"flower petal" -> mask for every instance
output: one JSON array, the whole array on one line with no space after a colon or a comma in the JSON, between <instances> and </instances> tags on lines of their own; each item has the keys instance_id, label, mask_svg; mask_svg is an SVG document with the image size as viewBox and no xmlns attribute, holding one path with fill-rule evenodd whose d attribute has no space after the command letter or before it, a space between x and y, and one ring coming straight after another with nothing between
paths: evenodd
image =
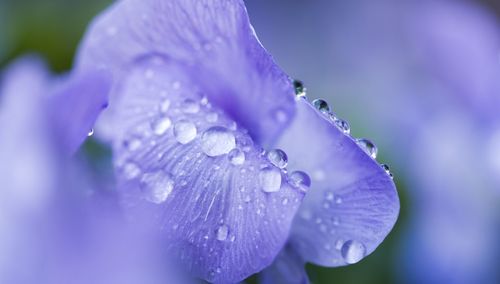
<instances>
[{"instance_id":1,"label":"flower petal","mask_svg":"<svg viewBox=\"0 0 500 284\"><path fill-rule=\"evenodd\" d=\"M263 284L306 284L310 283L307 273L305 269L305 263L302 259L293 248L287 245L280 253L271 266L267 268L261 273L260 277L259 282Z\"/></svg>"},{"instance_id":2,"label":"flower petal","mask_svg":"<svg viewBox=\"0 0 500 284\"><path fill-rule=\"evenodd\" d=\"M166 247L177 255L193 274L211 282L232 283L239 281L269 265L285 243L294 216L304 193L287 184L284 172L273 166L263 155L262 149L253 143L246 130L229 118L221 108L211 105L209 100L201 95L200 90L183 68L170 61L156 57L140 61L116 88L120 98L114 105L114 125L117 135L113 143L118 182L130 215L140 223L149 222L156 228L160 227L166 239Z\"/></svg>"},{"instance_id":3,"label":"flower petal","mask_svg":"<svg viewBox=\"0 0 500 284\"><path fill-rule=\"evenodd\" d=\"M289 129L285 132L278 145L287 152L289 156L303 158L291 162L289 166L311 173L312 187L306 196L292 227L291 243L305 260L324 266L339 266L357 262L370 253L379 245L395 224L399 210L399 201L393 181L381 166L361 149L351 137L343 133L331 122L329 117L317 111L306 100L299 100L297 116Z\"/></svg>"},{"instance_id":4,"label":"flower petal","mask_svg":"<svg viewBox=\"0 0 500 284\"><path fill-rule=\"evenodd\" d=\"M292 117L294 112L293 89L289 79L275 63L259 42L249 21L243 2L239 0L222 1L210 0L174 0L170 1L148 0L125 0L117 3L95 21L82 44L79 56L79 66L108 68L119 78L132 62L141 58L153 55L158 55L180 63L194 82L203 90L212 103L224 110L229 116L247 129L256 142L267 145L272 143Z\"/></svg>"},{"instance_id":5,"label":"flower petal","mask_svg":"<svg viewBox=\"0 0 500 284\"><path fill-rule=\"evenodd\" d=\"M110 89L110 80L104 72L89 71L78 74L73 74L61 85L57 87L52 96L48 98L47 107L47 116L50 116L53 129L53 134L60 147L70 154L74 153L87 137L93 126L98 116L107 105L107 96Z\"/></svg>"}]
</instances>

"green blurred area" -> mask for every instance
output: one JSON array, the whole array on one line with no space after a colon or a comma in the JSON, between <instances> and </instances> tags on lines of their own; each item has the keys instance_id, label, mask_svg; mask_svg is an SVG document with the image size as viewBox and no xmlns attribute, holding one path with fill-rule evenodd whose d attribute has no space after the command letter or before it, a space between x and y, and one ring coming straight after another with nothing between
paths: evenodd
<instances>
[{"instance_id":1,"label":"green blurred area","mask_svg":"<svg viewBox=\"0 0 500 284\"><path fill-rule=\"evenodd\" d=\"M87 26L94 16L107 7L113 1L107 0L88 0L84 1L66 0L0 0L1 31L3 39L7 42L5 53L0 55L0 67L5 67L12 59L27 53L36 53L45 58L54 71L60 72L71 68L75 52ZM395 173L401 200L401 214L395 228L385 241L374 253L357 264L339 268L325 268L308 265L308 270L313 283L397 283L398 273L399 252L404 245L402 244L404 229L408 223L410 206L404 184L404 177L400 176L396 168ZM110 155L97 145L86 145L90 156ZM256 283L255 276L247 283ZM384 157L380 157L379 161L384 161Z\"/></svg>"}]
</instances>

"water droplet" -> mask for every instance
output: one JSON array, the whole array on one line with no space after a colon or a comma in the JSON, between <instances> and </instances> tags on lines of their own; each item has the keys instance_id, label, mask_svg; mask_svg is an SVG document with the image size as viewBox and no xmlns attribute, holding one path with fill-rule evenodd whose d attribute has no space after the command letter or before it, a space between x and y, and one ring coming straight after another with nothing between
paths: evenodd
<instances>
[{"instance_id":1,"label":"water droplet","mask_svg":"<svg viewBox=\"0 0 500 284\"><path fill-rule=\"evenodd\" d=\"M346 263L351 264L357 263L358 262L365 257L366 251L366 249L364 245L360 242L354 240L350 240L345 242L342 246L341 250L341 254L344 259Z\"/></svg>"},{"instance_id":2,"label":"water droplet","mask_svg":"<svg viewBox=\"0 0 500 284\"><path fill-rule=\"evenodd\" d=\"M191 122L184 120L180 120L182 121L177 122L174 127L174 134L176 138L177 141L182 144L186 144L190 142L195 138L197 134L197 130L195 125Z\"/></svg>"},{"instance_id":3,"label":"water droplet","mask_svg":"<svg viewBox=\"0 0 500 284\"><path fill-rule=\"evenodd\" d=\"M342 246L344 243L345 242L341 239L337 240L335 244L335 248L338 250L341 250Z\"/></svg>"},{"instance_id":4,"label":"water droplet","mask_svg":"<svg viewBox=\"0 0 500 284\"><path fill-rule=\"evenodd\" d=\"M357 139L356 141L359 146L372 158L375 159L377 156L378 150L374 143L367 139L362 138L364 139Z\"/></svg>"},{"instance_id":5,"label":"water droplet","mask_svg":"<svg viewBox=\"0 0 500 284\"><path fill-rule=\"evenodd\" d=\"M166 113L168 110L170 106L170 101L168 100L163 100L165 101L161 102L160 106L159 106L161 114L162 113Z\"/></svg>"},{"instance_id":6,"label":"water droplet","mask_svg":"<svg viewBox=\"0 0 500 284\"><path fill-rule=\"evenodd\" d=\"M311 184L311 180L309 176L304 172L300 171L293 171L289 176L289 181L291 185L298 188L303 191L307 191L309 188Z\"/></svg>"},{"instance_id":7,"label":"water droplet","mask_svg":"<svg viewBox=\"0 0 500 284\"><path fill-rule=\"evenodd\" d=\"M313 106L318 110L323 113L327 113L330 112L330 108L328 104L325 100L321 99L316 99L312 101Z\"/></svg>"},{"instance_id":8,"label":"water droplet","mask_svg":"<svg viewBox=\"0 0 500 284\"><path fill-rule=\"evenodd\" d=\"M187 113L193 114L198 112L200 108L199 104L194 100L192 99L186 99L182 104L182 106L181 107L184 112Z\"/></svg>"},{"instance_id":9,"label":"water droplet","mask_svg":"<svg viewBox=\"0 0 500 284\"><path fill-rule=\"evenodd\" d=\"M325 195L326 200L331 201L334 199L334 193L330 192L327 192Z\"/></svg>"},{"instance_id":10,"label":"water droplet","mask_svg":"<svg viewBox=\"0 0 500 284\"><path fill-rule=\"evenodd\" d=\"M288 115L286 111L282 108L277 108L279 109L274 110L274 117L277 122L282 123L286 123L284 122L288 121Z\"/></svg>"},{"instance_id":11,"label":"water droplet","mask_svg":"<svg viewBox=\"0 0 500 284\"><path fill-rule=\"evenodd\" d=\"M91 137L94 133L94 129L92 128L87 134L88 137Z\"/></svg>"},{"instance_id":12,"label":"water droplet","mask_svg":"<svg viewBox=\"0 0 500 284\"><path fill-rule=\"evenodd\" d=\"M259 174L260 182L261 187L264 192L278 192L281 186L281 172L278 168L272 167L266 167L262 169L261 169Z\"/></svg>"},{"instance_id":13,"label":"water droplet","mask_svg":"<svg viewBox=\"0 0 500 284\"><path fill-rule=\"evenodd\" d=\"M300 98L302 98L306 96L306 88L304 86L303 82L299 80L294 80L293 83L294 88L296 96Z\"/></svg>"},{"instance_id":14,"label":"water droplet","mask_svg":"<svg viewBox=\"0 0 500 284\"><path fill-rule=\"evenodd\" d=\"M381 164L381 166L388 175L392 178L393 178L393 174L390 172L390 168L389 166L385 164Z\"/></svg>"},{"instance_id":15,"label":"water droplet","mask_svg":"<svg viewBox=\"0 0 500 284\"><path fill-rule=\"evenodd\" d=\"M218 126L210 128L204 132L201 138L202 143L201 146L204 153L209 156L213 157L223 155L228 153L235 148L236 144L236 140L234 134L226 128Z\"/></svg>"},{"instance_id":16,"label":"water droplet","mask_svg":"<svg viewBox=\"0 0 500 284\"><path fill-rule=\"evenodd\" d=\"M158 172L148 173L144 174L141 180L141 184L140 186L141 190L144 195L145 199L153 203L158 204L165 202L168 197L171 193L174 187L174 182L171 176L163 171L156 171Z\"/></svg>"},{"instance_id":17,"label":"water droplet","mask_svg":"<svg viewBox=\"0 0 500 284\"><path fill-rule=\"evenodd\" d=\"M222 241L226 240L228 235L229 229L227 225L222 225L217 229L216 234L216 236L217 240Z\"/></svg>"},{"instance_id":18,"label":"water droplet","mask_svg":"<svg viewBox=\"0 0 500 284\"><path fill-rule=\"evenodd\" d=\"M287 166L288 162L288 158L286 154L283 150L278 149L274 149L274 150L269 151L267 155L268 160L275 166L281 169L285 168Z\"/></svg>"},{"instance_id":19,"label":"water droplet","mask_svg":"<svg viewBox=\"0 0 500 284\"><path fill-rule=\"evenodd\" d=\"M213 112L206 114L206 118L207 122L212 123L213 123L217 122L218 118L218 114L214 112Z\"/></svg>"},{"instance_id":20,"label":"water droplet","mask_svg":"<svg viewBox=\"0 0 500 284\"><path fill-rule=\"evenodd\" d=\"M348 122L344 120L338 118L334 118L334 122L338 129L342 131L345 134L350 134L350 126Z\"/></svg>"},{"instance_id":21,"label":"water droplet","mask_svg":"<svg viewBox=\"0 0 500 284\"><path fill-rule=\"evenodd\" d=\"M342 202L342 198L341 197L337 197L335 200L336 205L337 204L341 204Z\"/></svg>"},{"instance_id":22,"label":"water droplet","mask_svg":"<svg viewBox=\"0 0 500 284\"><path fill-rule=\"evenodd\" d=\"M228 157L229 161L234 165L242 165L245 161L245 154L244 152L237 148L235 148L229 152Z\"/></svg>"},{"instance_id":23,"label":"water droplet","mask_svg":"<svg viewBox=\"0 0 500 284\"><path fill-rule=\"evenodd\" d=\"M168 117L161 117L152 123L151 127L154 133L159 136L165 134L167 130L171 127L172 122L171 121Z\"/></svg>"},{"instance_id":24,"label":"water droplet","mask_svg":"<svg viewBox=\"0 0 500 284\"><path fill-rule=\"evenodd\" d=\"M289 201L288 198L284 198L281 203L283 204L281 205L287 205Z\"/></svg>"},{"instance_id":25,"label":"water droplet","mask_svg":"<svg viewBox=\"0 0 500 284\"><path fill-rule=\"evenodd\" d=\"M136 138L132 138L132 139L124 141L124 146L130 151L135 151L139 149L142 145L142 144L141 140Z\"/></svg>"},{"instance_id":26,"label":"water droplet","mask_svg":"<svg viewBox=\"0 0 500 284\"><path fill-rule=\"evenodd\" d=\"M142 173L140 168L139 167L139 166L134 163L130 162L127 162L123 167L123 172L125 176L126 179L131 180L136 178Z\"/></svg>"}]
</instances>

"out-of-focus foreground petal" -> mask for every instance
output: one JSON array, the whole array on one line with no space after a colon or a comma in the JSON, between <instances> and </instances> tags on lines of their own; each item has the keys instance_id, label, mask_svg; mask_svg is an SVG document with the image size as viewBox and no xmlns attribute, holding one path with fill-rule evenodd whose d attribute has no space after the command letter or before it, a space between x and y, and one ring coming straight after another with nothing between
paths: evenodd
<instances>
[{"instance_id":1,"label":"out-of-focus foreground petal","mask_svg":"<svg viewBox=\"0 0 500 284\"><path fill-rule=\"evenodd\" d=\"M304 260L313 263L326 266L338 266L356 263L375 250L394 226L399 213L399 200L395 186L389 173L374 160L376 149L368 140L355 140L336 126L329 116L316 110L304 100L299 100L298 105L298 113L290 128L286 130L278 145L291 156L301 158L290 163L289 169L301 169L311 173L312 185L293 223L290 242Z\"/></svg>"},{"instance_id":2,"label":"out-of-focus foreground petal","mask_svg":"<svg viewBox=\"0 0 500 284\"><path fill-rule=\"evenodd\" d=\"M268 161L261 148L252 142L252 138L220 108L201 96L202 92L183 72L183 67L157 57L138 63L115 89L121 98L115 107L114 121L116 136L113 141L118 182L130 215L139 223L152 223L153 227L160 229L166 240L165 248L175 253L186 267L196 275L215 283L232 283L243 279L269 265L285 243L294 216L305 192L288 184L285 172Z\"/></svg>"},{"instance_id":3,"label":"out-of-focus foreground petal","mask_svg":"<svg viewBox=\"0 0 500 284\"><path fill-rule=\"evenodd\" d=\"M99 67L111 70L117 79L124 75L135 61L148 56L158 55L183 65L184 73L200 88L210 101L249 131L255 142L265 145L270 145L291 119L294 113L293 90L289 79L275 63L259 42L249 20L242 0L223 1L211 0L178 0L170 1L148 0L126 0L117 3L96 19L87 34L79 52L79 67ZM111 104L116 100L120 99L113 96Z\"/></svg>"},{"instance_id":4,"label":"out-of-focus foreground petal","mask_svg":"<svg viewBox=\"0 0 500 284\"><path fill-rule=\"evenodd\" d=\"M84 94L82 90L89 89L72 86L57 89L56 95L51 95L54 84L58 85L62 82L52 78L39 58L27 57L16 62L3 74L1 91L0 120L1 137L0 142L0 185L0 271L0 283L40 283L54 284L65 283L125 283L129 284L148 283L184 283L176 278L166 261L165 254L157 250L157 236L137 226L131 228L123 221L113 196L100 196L98 184L90 180L91 175L81 160L69 159L66 147L65 133L54 134L54 125L71 125L85 129L95 118L97 112L80 116L74 103L80 103L83 108L100 109L102 102L96 102L95 108L89 106L93 104L71 96ZM53 115L53 110L62 105L75 110L75 121L70 117ZM87 132L72 130L67 133L87 137ZM56 129L67 130L66 126ZM66 120L61 122L57 118Z\"/></svg>"},{"instance_id":5,"label":"out-of-focus foreground petal","mask_svg":"<svg viewBox=\"0 0 500 284\"><path fill-rule=\"evenodd\" d=\"M292 246L287 245L280 253L276 258L273 265L263 271L262 272L259 278L259 283L266 284L309 284L310 282L307 274L305 268L305 263L302 258L298 254Z\"/></svg>"}]
</instances>

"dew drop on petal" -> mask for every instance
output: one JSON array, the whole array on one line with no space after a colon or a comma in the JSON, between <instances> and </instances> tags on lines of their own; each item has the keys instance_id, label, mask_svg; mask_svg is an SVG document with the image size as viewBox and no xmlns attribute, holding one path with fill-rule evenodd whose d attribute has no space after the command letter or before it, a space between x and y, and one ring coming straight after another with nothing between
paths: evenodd
<instances>
[{"instance_id":1,"label":"dew drop on petal","mask_svg":"<svg viewBox=\"0 0 500 284\"><path fill-rule=\"evenodd\" d=\"M93 136L94 132L94 131L93 127L87 134L88 138L89 137Z\"/></svg>"},{"instance_id":2,"label":"dew drop on petal","mask_svg":"<svg viewBox=\"0 0 500 284\"><path fill-rule=\"evenodd\" d=\"M213 123L217 122L218 118L218 114L214 112L213 112L206 114L206 118L207 122L212 123Z\"/></svg>"},{"instance_id":3,"label":"dew drop on petal","mask_svg":"<svg viewBox=\"0 0 500 284\"><path fill-rule=\"evenodd\" d=\"M386 164L381 164L381 166L388 175L392 178L393 178L393 175L390 171L390 167Z\"/></svg>"},{"instance_id":4,"label":"dew drop on petal","mask_svg":"<svg viewBox=\"0 0 500 284\"><path fill-rule=\"evenodd\" d=\"M182 144L186 144L190 142L196 138L197 132L196 126L191 122L184 120L180 120L182 121L177 122L174 127L174 134L177 141Z\"/></svg>"},{"instance_id":5,"label":"dew drop on petal","mask_svg":"<svg viewBox=\"0 0 500 284\"><path fill-rule=\"evenodd\" d=\"M170 102L169 100L165 100L161 102L159 108L160 108L160 112L162 113L166 113L168 110L170 106Z\"/></svg>"},{"instance_id":6,"label":"dew drop on petal","mask_svg":"<svg viewBox=\"0 0 500 284\"><path fill-rule=\"evenodd\" d=\"M366 249L364 245L360 242L354 240L350 240L345 242L342 246L341 250L341 254L344 259L346 263L351 264L357 263L358 262L365 257L366 251Z\"/></svg>"},{"instance_id":7,"label":"dew drop on petal","mask_svg":"<svg viewBox=\"0 0 500 284\"><path fill-rule=\"evenodd\" d=\"M361 147L371 158L375 159L377 156L378 150L374 143L367 139L361 138L363 139L357 139L356 141L360 148Z\"/></svg>"},{"instance_id":8,"label":"dew drop on petal","mask_svg":"<svg viewBox=\"0 0 500 284\"><path fill-rule=\"evenodd\" d=\"M311 184L311 180L308 174L302 171L293 171L289 176L289 181L291 185L298 188L303 191L307 191L309 188Z\"/></svg>"},{"instance_id":9,"label":"dew drop on petal","mask_svg":"<svg viewBox=\"0 0 500 284\"><path fill-rule=\"evenodd\" d=\"M217 229L216 234L216 239L220 241L222 241L226 240L228 235L229 229L227 225L222 225Z\"/></svg>"},{"instance_id":10,"label":"dew drop on petal","mask_svg":"<svg viewBox=\"0 0 500 284\"><path fill-rule=\"evenodd\" d=\"M142 143L140 139L136 138L131 138L133 139L127 140L124 142L124 146L130 151L135 151L139 149L142 145Z\"/></svg>"},{"instance_id":11,"label":"dew drop on petal","mask_svg":"<svg viewBox=\"0 0 500 284\"><path fill-rule=\"evenodd\" d=\"M274 149L274 150L269 151L267 155L268 160L275 166L281 169L285 168L287 166L288 162L288 158L286 153L282 150L278 149Z\"/></svg>"},{"instance_id":12,"label":"dew drop on petal","mask_svg":"<svg viewBox=\"0 0 500 284\"><path fill-rule=\"evenodd\" d=\"M138 165L132 162L127 162L123 167L123 172L124 174L126 179L131 180L137 178L142 172Z\"/></svg>"},{"instance_id":13,"label":"dew drop on petal","mask_svg":"<svg viewBox=\"0 0 500 284\"><path fill-rule=\"evenodd\" d=\"M335 117L334 122L338 129L342 131L345 134L350 134L350 126L348 122L342 119L336 118Z\"/></svg>"},{"instance_id":14,"label":"dew drop on petal","mask_svg":"<svg viewBox=\"0 0 500 284\"><path fill-rule=\"evenodd\" d=\"M330 112L330 108L328 104L325 100L321 99L316 99L312 101L313 106L318 110L323 113L327 113Z\"/></svg>"},{"instance_id":15,"label":"dew drop on petal","mask_svg":"<svg viewBox=\"0 0 500 284\"><path fill-rule=\"evenodd\" d=\"M261 187L264 192L278 192L281 186L281 172L278 168L272 167L266 167L262 169L261 168L259 175L260 183Z\"/></svg>"},{"instance_id":16,"label":"dew drop on petal","mask_svg":"<svg viewBox=\"0 0 500 284\"><path fill-rule=\"evenodd\" d=\"M174 187L174 181L170 175L162 171L156 171L158 172L148 173L144 174L142 178L140 187L145 199L151 202L156 204L160 204L166 201L168 197L171 193Z\"/></svg>"},{"instance_id":17,"label":"dew drop on petal","mask_svg":"<svg viewBox=\"0 0 500 284\"><path fill-rule=\"evenodd\" d=\"M245 161L245 154L244 152L237 148L235 148L229 152L228 157L229 161L234 165L242 165Z\"/></svg>"},{"instance_id":18,"label":"dew drop on petal","mask_svg":"<svg viewBox=\"0 0 500 284\"><path fill-rule=\"evenodd\" d=\"M192 114L197 113L199 112L200 106L195 100L191 99L186 99L182 104L181 108L183 111L183 112Z\"/></svg>"},{"instance_id":19,"label":"dew drop on petal","mask_svg":"<svg viewBox=\"0 0 500 284\"><path fill-rule=\"evenodd\" d=\"M298 80L294 80L293 83L294 88L296 96L296 97L301 98L302 98L306 96L306 90L302 81Z\"/></svg>"},{"instance_id":20,"label":"dew drop on petal","mask_svg":"<svg viewBox=\"0 0 500 284\"><path fill-rule=\"evenodd\" d=\"M167 130L171 127L172 122L171 121L168 117L160 117L160 118L153 122L151 126L152 129L155 134L159 136L165 134Z\"/></svg>"},{"instance_id":21,"label":"dew drop on petal","mask_svg":"<svg viewBox=\"0 0 500 284\"><path fill-rule=\"evenodd\" d=\"M209 156L213 157L223 155L228 153L236 147L236 140L234 135L231 131L224 127L219 126L215 126L208 129L202 134L201 141L201 146L204 153Z\"/></svg>"}]
</instances>

